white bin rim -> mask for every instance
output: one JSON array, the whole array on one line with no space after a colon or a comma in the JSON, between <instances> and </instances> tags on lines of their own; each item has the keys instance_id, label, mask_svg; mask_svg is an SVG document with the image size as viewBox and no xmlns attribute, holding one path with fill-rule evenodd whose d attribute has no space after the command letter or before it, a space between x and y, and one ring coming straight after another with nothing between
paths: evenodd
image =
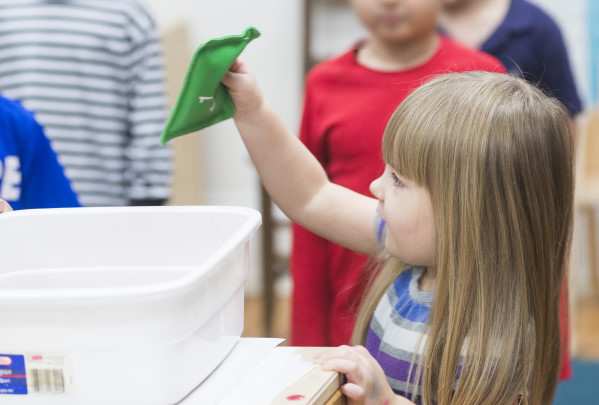
<instances>
[{"instance_id":1,"label":"white bin rim","mask_svg":"<svg viewBox=\"0 0 599 405\"><path fill-rule=\"evenodd\" d=\"M55 304L60 305L68 301L72 304L77 302L88 304L100 301L105 303L108 298L115 304L127 301L153 300L192 288L194 284L200 282L206 277L222 262L227 259L226 255L218 253L231 250L247 241L250 237L259 227L261 223L261 214L253 208L233 206L162 206L158 207L88 207L41 209L23 210L0 214L0 229L10 221L21 221L25 219L35 221L35 218L49 216L119 215L126 214L146 214L159 215L169 213L188 215L208 213L238 214L246 217L245 221L229 239L209 257L192 271L185 275L171 280L142 286L131 286L104 288L26 289L0 290L0 303L3 307L15 305L22 305L24 301L37 300L50 305ZM0 245L0 257L4 255ZM0 273L0 279L4 274Z\"/></svg>"}]
</instances>

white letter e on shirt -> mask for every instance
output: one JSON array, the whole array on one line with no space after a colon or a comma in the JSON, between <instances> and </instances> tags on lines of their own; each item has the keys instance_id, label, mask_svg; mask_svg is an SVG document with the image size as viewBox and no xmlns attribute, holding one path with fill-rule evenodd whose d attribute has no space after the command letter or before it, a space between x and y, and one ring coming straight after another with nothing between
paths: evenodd
<instances>
[{"instance_id":1,"label":"white letter e on shirt","mask_svg":"<svg viewBox=\"0 0 599 405\"><path fill-rule=\"evenodd\" d=\"M7 201L17 201L20 199L21 191L20 187L22 179L22 175L20 171L20 160L18 156L6 156L3 169L0 161L0 176L2 176L2 182L0 192L0 196Z\"/></svg>"}]
</instances>

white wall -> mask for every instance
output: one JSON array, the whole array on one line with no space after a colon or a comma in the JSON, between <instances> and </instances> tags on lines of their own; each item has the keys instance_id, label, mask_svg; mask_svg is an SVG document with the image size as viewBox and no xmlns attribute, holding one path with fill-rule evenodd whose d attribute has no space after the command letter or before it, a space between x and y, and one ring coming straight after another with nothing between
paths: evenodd
<instances>
[{"instance_id":1,"label":"white wall","mask_svg":"<svg viewBox=\"0 0 599 405\"><path fill-rule=\"evenodd\" d=\"M182 22L187 24L191 38L190 56L198 45L211 38L239 34L248 26L256 26L263 35L249 44L242 56L250 64L260 83L264 94L277 109L286 124L295 132L298 127L301 105L303 78L302 41L303 35L302 20L303 2L299 0L220 0L216 1L196 0L146 0L152 9L159 25L164 29ZM202 170L204 203L211 205L235 205L259 208L259 180L232 121L232 119L201 131ZM246 284L248 295L260 290L260 239L256 236L253 240L251 272Z\"/></svg>"}]
</instances>

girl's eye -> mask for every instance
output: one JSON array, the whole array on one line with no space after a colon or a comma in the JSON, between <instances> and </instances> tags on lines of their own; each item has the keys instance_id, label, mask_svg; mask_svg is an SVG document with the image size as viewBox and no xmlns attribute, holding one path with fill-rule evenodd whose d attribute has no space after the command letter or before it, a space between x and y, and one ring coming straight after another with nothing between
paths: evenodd
<instances>
[{"instance_id":1,"label":"girl's eye","mask_svg":"<svg viewBox=\"0 0 599 405\"><path fill-rule=\"evenodd\" d=\"M400 180L396 174L392 172L391 175L392 178L395 186L398 187L403 187L404 185L402 181Z\"/></svg>"}]
</instances>

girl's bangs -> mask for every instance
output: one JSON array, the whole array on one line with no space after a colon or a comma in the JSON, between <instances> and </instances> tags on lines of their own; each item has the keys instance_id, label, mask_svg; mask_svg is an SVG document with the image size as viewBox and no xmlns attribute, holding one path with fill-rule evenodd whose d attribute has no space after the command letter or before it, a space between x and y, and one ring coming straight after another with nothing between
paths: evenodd
<instances>
[{"instance_id":1,"label":"girl's bangs","mask_svg":"<svg viewBox=\"0 0 599 405\"><path fill-rule=\"evenodd\" d=\"M446 111L437 103L426 102L425 97L416 97L412 95L401 104L391 118L385 130L383 140L383 160L399 174L413 181L420 186L425 186L427 182L427 175L429 164L435 156L430 156L436 148L432 147L435 140L445 128L441 124L445 119Z\"/></svg>"}]
</instances>

